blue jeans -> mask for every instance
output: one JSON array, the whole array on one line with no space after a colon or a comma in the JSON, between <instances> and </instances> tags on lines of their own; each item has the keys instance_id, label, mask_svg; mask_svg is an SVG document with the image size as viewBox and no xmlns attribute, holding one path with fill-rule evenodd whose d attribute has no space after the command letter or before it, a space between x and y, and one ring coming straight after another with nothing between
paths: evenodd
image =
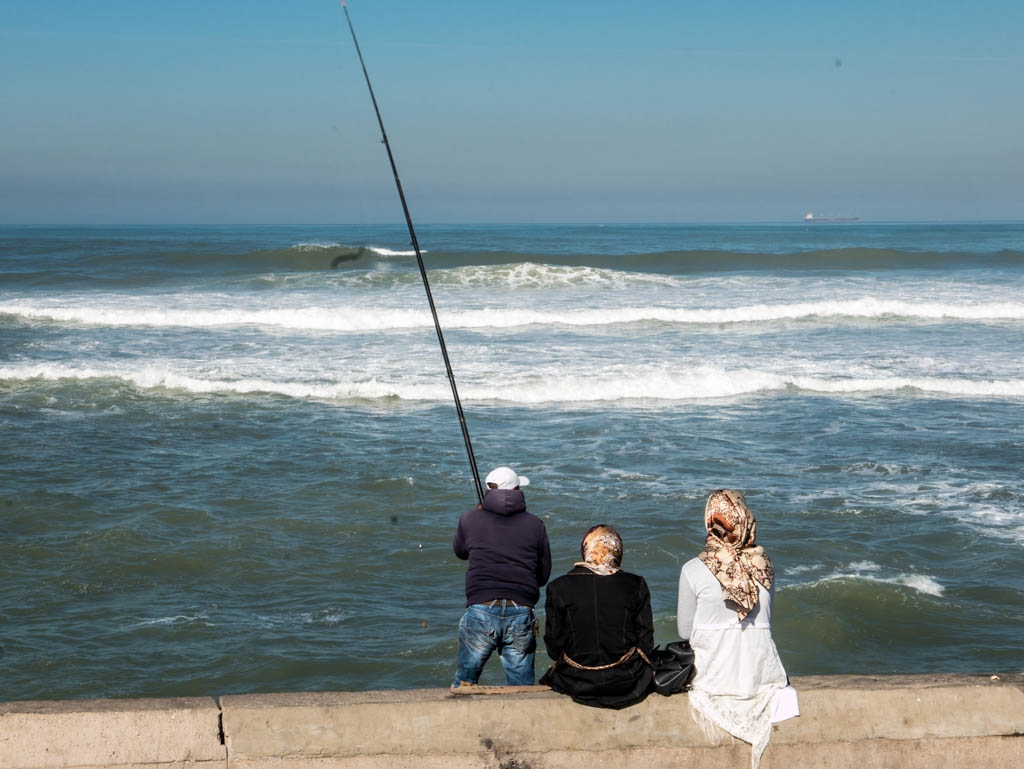
<instances>
[{"instance_id":1,"label":"blue jeans","mask_svg":"<svg viewBox=\"0 0 1024 769\"><path fill-rule=\"evenodd\" d=\"M497 601L492 607L488 604L474 604L469 606L460 621L458 663L454 686L458 686L462 682L476 684L487 660L496 649L499 653L507 685L533 685L536 642L534 631L535 614L532 608L515 604L511 601Z\"/></svg>"}]
</instances>

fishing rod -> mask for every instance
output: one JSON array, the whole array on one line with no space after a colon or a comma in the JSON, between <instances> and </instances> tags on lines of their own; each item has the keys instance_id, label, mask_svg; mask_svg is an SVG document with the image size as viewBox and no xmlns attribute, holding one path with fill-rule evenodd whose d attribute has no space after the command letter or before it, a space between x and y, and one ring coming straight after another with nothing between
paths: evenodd
<instances>
[{"instance_id":1,"label":"fishing rod","mask_svg":"<svg viewBox=\"0 0 1024 769\"><path fill-rule=\"evenodd\" d=\"M370 79L349 13L345 0L340 0L362 69L371 98L382 136L382 142L385 146L413 246L420 274L432 315L437 337L445 364L471 469L473 475L478 502L483 503L483 489L471 443L470 437L450 361L415 231L394 158Z\"/></svg>"}]
</instances>

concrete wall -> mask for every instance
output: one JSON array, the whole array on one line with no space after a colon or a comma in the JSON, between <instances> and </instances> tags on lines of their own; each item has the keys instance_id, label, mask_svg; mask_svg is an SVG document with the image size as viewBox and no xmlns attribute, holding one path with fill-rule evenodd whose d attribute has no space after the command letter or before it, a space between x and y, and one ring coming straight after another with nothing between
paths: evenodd
<instances>
[{"instance_id":1,"label":"concrete wall","mask_svg":"<svg viewBox=\"0 0 1024 769\"><path fill-rule=\"evenodd\" d=\"M220 708L212 697L148 700L97 700L0 703L0 768L55 769L59 767L178 767L204 765L223 767L228 756L220 734Z\"/></svg>"},{"instance_id":2,"label":"concrete wall","mask_svg":"<svg viewBox=\"0 0 1024 769\"><path fill-rule=\"evenodd\" d=\"M686 695L665 698L653 695L645 702L621 712L587 708L549 691L454 696L446 689L404 691L247 695L187 699L0 703L0 767L6 769L186 767L223 765L224 769L586 769L601 766L629 769L690 766L745 769L750 765L750 746L727 738L721 746L711 746L690 717ZM1024 675L1007 675L995 680L988 676L827 677L793 678L800 695L801 717L777 725L761 765L766 769L822 769L1024 767Z\"/></svg>"}]
</instances>

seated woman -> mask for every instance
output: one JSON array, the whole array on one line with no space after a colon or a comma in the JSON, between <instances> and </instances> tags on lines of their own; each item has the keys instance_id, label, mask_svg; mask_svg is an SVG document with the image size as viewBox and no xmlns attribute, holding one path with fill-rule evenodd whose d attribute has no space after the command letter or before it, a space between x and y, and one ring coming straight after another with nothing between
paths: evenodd
<instances>
[{"instance_id":1,"label":"seated woman","mask_svg":"<svg viewBox=\"0 0 1024 769\"><path fill-rule=\"evenodd\" d=\"M582 561L575 564L573 570L549 583L546 594L546 625L544 640L548 654L556 663L541 677L541 682L585 705L618 709L640 702L650 693L653 673L648 661L653 648L653 621L649 589L643 577L621 570L622 539L613 527L603 525L590 528L581 544Z\"/></svg>"},{"instance_id":2,"label":"seated woman","mask_svg":"<svg viewBox=\"0 0 1024 769\"><path fill-rule=\"evenodd\" d=\"M788 686L788 678L771 635L771 619L774 578L772 562L755 540L756 522L740 491L720 490L710 494L705 511L706 544L703 552L682 566L679 585L677 623L680 637L689 640L695 655L696 672L689 695L692 715L712 741L719 736L716 727L751 744L754 769L769 741L773 723L799 714L795 691Z\"/></svg>"}]
</instances>

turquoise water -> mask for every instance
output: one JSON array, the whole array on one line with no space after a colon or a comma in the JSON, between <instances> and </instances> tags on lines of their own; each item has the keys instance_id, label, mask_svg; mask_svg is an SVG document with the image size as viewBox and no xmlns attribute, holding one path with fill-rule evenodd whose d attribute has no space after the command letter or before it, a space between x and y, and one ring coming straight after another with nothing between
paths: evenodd
<instances>
[{"instance_id":1,"label":"turquoise water","mask_svg":"<svg viewBox=\"0 0 1024 769\"><path fill-rule=\"evenodd\" d=\"M464 566L449 550L456 518L475 501L473 481L424 293L403 227L1 228L0 250L0 700L444 686L453 673ZM527 504L547 522L558 573L571 567L582 531L598 521L616 524L625 537L626 567L647 577L652 589L658 643L673 640L677 570L700 547L702 500L715 487L743 488L779 574L774 634L791 674L1024 670L1024 512L1019 475L1024 459L1024 224L857 225L421 227L418 232L480 470L507 462L531 477Z\"/></svg>"}]
</instances>

